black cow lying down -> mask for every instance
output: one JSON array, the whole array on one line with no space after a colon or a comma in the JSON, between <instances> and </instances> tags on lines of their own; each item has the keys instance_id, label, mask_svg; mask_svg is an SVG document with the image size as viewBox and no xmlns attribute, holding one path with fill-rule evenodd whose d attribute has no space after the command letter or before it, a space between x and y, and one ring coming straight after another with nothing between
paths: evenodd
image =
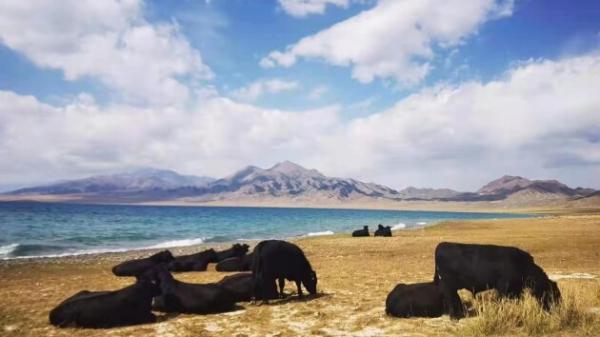
<instances>
[{"instance_id":1,"label":"black cow lying down","mask_svg":"<svg viewBox=\"0 0 600 337\"><path fill-rule=\"evenodd\" d=\"M196 271L206 271L208 264L212 262L217 262L217 255L214 249L210 249L194 254L179 256L174 258L167 266L168 270L177 272Z\"/></svg>"},{"instance_id":2,"label":"black cow lying down","mask_svg":"<svg viewBox=\"0 0 600 337\"><path fill-rule=\"evenodd\" d=\"M236 257L240 257L245 256L249 249L249 245L236 243L237 244L233 244L231 248L221 251L216 252L216 261L214 262L219 262L229 258Z\"/></svg>"},{"instance_id":3,"label":"black cow lying down","mask_svg":"<svg viewBox=\"0 0 600 337\"><path fill-rule=\"evenodd\" d=\"M352 232L352 237L365 237L370 236L368 226L364 226L363 229L356 230Z\"/></svg>"},{"instance_id":4,"label":"black cow lying down","mask_svg":"<svg viewBox=\"0 0 600 337\"><path fill-rule=\"evenodd\" d=\"M386 314L397 317L438 317L444 314L444 307L443 294L438 285L432 282L427 283L405 284L399 283L388 295L386 301Z\"/></svg>"},{"instance_id":5,"label":"black cow lying down","mask_svg":"<svg viewBox=\"0 0 600 337\"><path fill-rule=\"evenodd\" d=\"M552 303L560 301L561 296L557 284L549 279L544 271L534 263L533 257L529 253L514 247L489 245L465 244L443 242L438 245L435 252L435 269L434 282L440 285L444 295L444 300L448 304L450 317L457 319L464 316L463 307L456 291L463 288L475 293L491 289L496 289L500 295L513 298L520 296L525 288L531 288L533 296L537 298L545 309L549 309Z\"/></svg>"},{"instance_id":6,"label":"black cow lying down","mask_svg":"<svg viewBox=\"0 0 600 337\"><path fill-rule=\"evenodd\" d=\"M280 288L280 296L283 296L284 278L296 283L298 293L298 297L303 297L301 285L304 285L310 294L316 294L317 290L317 277L310 264L303 252L298 246L288 242L277 240L267 240L259 243L254 250L254 264L253 268L254 284L254 293L256 297L265 300L268 296L268 290L275 284L275 280L278 279Z\"/></svg>"},{"instance_id":7,"label":"black cow lying down","mask_svg":"<svg viewBox=\"0 0 600 337\"><path fill-rule=\"evenodd\" d=\"M374 236L392 237L391 227L389 226L384 226L380 224L378 225L378 229L375 231Z\"/></svg>"},{"instance_id":8,"label":"black cow lying down","mask_svg":"<svg viewBox=\"0 0 600 337\"><path fill-rule=\"evenodd\" d=\"M217 283L234 294L235 294L236 302L251 301L254 295L253 282L253 277L252 273L238 273L236 274L225 277ZM263 300L276 299L280 296L274 283L265 291L266 294L266 298L254 298L257 300Z\"/></svg>"},{"instance_id":9,"label":"black cow lying down","mask_svg":"<svg viewBox=\"0 0 600 337\"><path fill-rule=\"evenodd\" d=\"M98 292L82 291L62 302L49 313L49 320L51 324L60 327L73 326L91 328L107 328L156 322L156 317L151 311L152 299L160 293L158 286L145 279L139 279L135 284L116 291L104 291Z\"/></svg>"},{"instance_id":10,"label":"black cow lying down","mask_svg":"<svg viewBox=\"0 0 600 337\"><path fill-rule=\"evenodd\" d=\"M148 269L162 263L169 263L174 259L170 251L166 250L155 254L147 258L138 259L126 261L113 267L112 271L114 275L119 276L138 276Z\"/></svg>"},{"instance_id":11,"label":"black cow lying down","mask_svg":"<svg viewBox=\"0 0 600 337\"><path fill-rule=\"evenodd\" d=\"M252 268L253 259L254 255L253 253L238 257L233 257L223 260L216 265L216 270L221 272L244 271L250 271Z\"/></svg>"},{"instance_id":12,"label":"black cow lying down","mask_svg":"<svg viewBox=\"0 0 600 337\"><path fill-rule=\"evenodd\" d=\"M167 312L207 314L230 311L235 308L236 298L235 294L223 287L215 283L205 284L193 284L182 282L177 280L162 266L158 266L144 273L145 277L156 281L160 288L161 292L160 296L156 297L153 304L153 309L158 311Z\"/></svg>"}]
</instances>

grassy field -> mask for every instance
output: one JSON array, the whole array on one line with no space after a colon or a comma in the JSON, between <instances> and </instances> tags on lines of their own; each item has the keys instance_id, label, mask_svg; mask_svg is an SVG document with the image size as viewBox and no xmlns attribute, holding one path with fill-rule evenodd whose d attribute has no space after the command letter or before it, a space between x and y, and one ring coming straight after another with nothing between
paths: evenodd
<instances>
[{"instance_id":1,"label":"grassy field","mask_svg":"<svg viewBox=\"0 0 600 337\"><path fill-rule=\"evenodd\" d=\"M47 321L48 311L63 299L82 289L97 290L116 289L132 283L131 279L114 277L110 270L112 265L126 258L149 254L143 252L29 261L0 261L0 336L305 336L477 336L484 335L517 336L540 335L563 336L600 336L600 215L580 214L527 219L449 222L423 229L396 232L394 238L353 238L341 235L311 238L298 240L319 276L319 295L304 301L288 299L266 305L242 303L243 309L229 313L205 316L189 315L161 316L159 323L104 331L77 329L60 329L50 326ZM557 279L564 298L563 305L548 313L540 310L536 303L527 296L520 300L496 300L488 296L473 298L466 293L461 294L474 315L455 323L446 316L433 319L398 319L384 315L384 302L389 291L398 283L430 281L433 274L433 250L440 241L513 245L529 251L550 276ZM215 272L211 268L208 272L176 274L176 278L190 282L214 282L228 274ZM293 294L296 288L288 283L286 291Z\"/></svg>"}]
</instances>

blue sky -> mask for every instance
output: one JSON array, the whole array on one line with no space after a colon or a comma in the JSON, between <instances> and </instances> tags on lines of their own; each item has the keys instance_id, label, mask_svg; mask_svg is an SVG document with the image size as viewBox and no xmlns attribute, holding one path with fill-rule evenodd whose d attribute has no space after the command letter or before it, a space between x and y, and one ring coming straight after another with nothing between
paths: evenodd
<instances>
[{"instance_id":1,"label":"blue sky","mask_svg":"<svg viewBox=\"0 0 600 337\"><path fill-rule=\"evenodd\" d=\"M184 173L221 176L249 163L266 166L287 159L322 170L325 174L354 177L384 183L397 188L409 185L471 189L501 174L518 174L534 178L558 178L570 184L600 187L599 121L594 89L600 44L600 5L597 1L487 0L455 1L379 0L267 0L157 1L127 0L95 4L91 1L38 4L18 7L10 0L0 6L0 89L4 110L0 111L0 152L12 160L0 167L0 179L13 186L146 166L173 168ZM582 88L577 101L546 91L555 102L547 115L539 112L548 99L530 100L515 96L530 89L521 87L522 82L563 92ZM525 117L517 127L499 126L505 117L509 123ZM44 155L36 152L37 145L53 144ZM127 130L128 137L111 137L111 131ZM479 101L515 111L491 110ZM579 121L561 131L568 116ZM35 17L26 28L18 21ZM548 118L550 123L534 123L537 118ZM497 123L488 128L479 119ZM500 96L488 98L500 86ZM537 75L528 82L521 77ZM516 134L507 138L506 130Z\"/></svg>"}]
</instances>

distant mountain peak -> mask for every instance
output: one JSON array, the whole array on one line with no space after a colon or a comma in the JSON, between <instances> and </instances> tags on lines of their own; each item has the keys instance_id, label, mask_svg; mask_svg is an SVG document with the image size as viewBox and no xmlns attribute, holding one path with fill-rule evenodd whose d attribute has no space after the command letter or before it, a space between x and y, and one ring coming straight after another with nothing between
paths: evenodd
<instances>
[{"instance_id":1,"label":"distant mountain peak","mask_svg":"<svg viewBox=\"0 0 600 337\"><path fill-rule=\"evenodd\" d=\"M492 181L481 188L476 193L483 194L488 194L509 193L524 188L532 183L532 181L528 179L518 176L505 175L498 179Z\"/></svg>"},{"instance_id":2,"label":"distant mountain peak","mask_svg":"<svg viewBox=\"0 0 600 337\"><path fill-rule=\"evenodd\" d=\"M269 172L282 174L287 176L296 177L302 176L313 177L323 177L325 176L315 169L307 169L300 165L287 160L276 164L272 167L267 170Z\"/></svg>"}]
</instances>

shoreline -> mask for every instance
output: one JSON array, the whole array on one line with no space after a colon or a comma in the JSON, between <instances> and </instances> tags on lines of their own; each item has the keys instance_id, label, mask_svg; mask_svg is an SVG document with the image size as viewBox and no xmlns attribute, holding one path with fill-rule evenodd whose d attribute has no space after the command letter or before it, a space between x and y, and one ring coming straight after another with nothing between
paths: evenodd
<instances>
[{"instance_id":1,"label":"shoreline","mask_svg":"<svg viewBox=\"0 0 600 337\"><path fill-rule=\"evenodd\" d=\"M147 246L116 248L95 248L69 253L50 254L34 256L22 256L4 257L0 258L0 264L4 261L23 260L44 260L88 256L92 258L107 255L138 255L141 253L154 253L164 250L189 252L194 249L198 249L218 248L223 247L227 248L234 243L243 243L254 244L270 238L244 238L214 242L210 241L212 238L203 238L193 239L186 239L176 240L171 239ZM514 213L516 217L506 217L499 219L467 219L439 220L428 223L426 222L420 222L412 224L399 223L391 226L394 233L398 232L423 229L424 228L433 227L448 221L475 221L488 220L492 221L516 219L538 218L544 215L532 215L529 217L522 217L523 214ZM348 235L352 232L337 232L330 230L325 230L318 232L310 232L298 235L275 237L274 238L284 240L293 241L312 238L317 238L323 236L343 236ZM203 242L184 245L177 245L169 246L167 243L187 240L187 241L193 241L201 240ZM7 244L0 247L16 245L15 248L21 244ZM473 213L471 212L442 212L445 213ZM486 212L485 214L495 214ZM497 213L500 214L508 214L506 213Z\"/></svg>"}]
</instances>

